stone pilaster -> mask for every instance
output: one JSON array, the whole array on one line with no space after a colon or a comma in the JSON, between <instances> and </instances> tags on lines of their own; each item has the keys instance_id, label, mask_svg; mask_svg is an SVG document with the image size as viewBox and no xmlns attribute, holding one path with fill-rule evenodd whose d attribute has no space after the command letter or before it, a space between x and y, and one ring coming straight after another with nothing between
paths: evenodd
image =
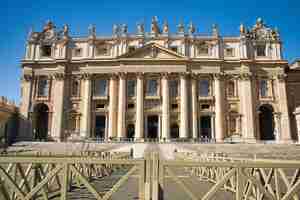
<instances>
[{"instance_id":1,"label":"stone pilaster","mask_svg":"<svg viewBox=\"0 0 300 200\"><path fill-rule=\"evenodd\" d=\"M216 113L215 122L216 125L215 130L216 138L215 138L217 142L221 142L223 141L225 136L224 119L224 87L223 89L224 84L223 75L221 74L215 74L214 77L214 83L215 101L215 115Z\"/></svg>"},{"instance_id":2,"label":"stone pilaster","mask_svg":"<svg viewBox=\"0 0 300 200\"><path fill-rule=\"evenodd\" d=\"M62 138L63 140L63 134L64 126L63 128L64 122L64 112L65 84L65 74L63 73L56 73L58 74L54 74L53 79L54 77L54 88L55 94L53 98L53 115L52 120L51 137L57 141L61 141Z\"/></svg>"},{"instance_id":3,"label":"stone pilaster","mask_svg":"<svg viewBox=\"0 0 300 200\"><path fill-rule=\"evenodd\" d=\"M289 142L292 140L291 135L290 120L288 106L286 88L285 76L284 74L282 75L278 75L277 80L276 78L277 88L277 95L279 107L279 112L281 112L281 130L285 130L280 133L279 133L281 137L281 142Z\"/></svg>"},{"instance_id":4,"label":"stone pilaster","mask_svg":"<svg viewBox=\"0 0 300 200\"><path fill-rule=\"evenodd\" d=\"M91 137L91 108L92 88L92 84L91 75L89 74L85 74L83 75L82 76L82 91L81 111L82 115L81 119L80 132L80 136L83 138Z\"/></svg>"},{"instance_id":5,"label":"stone pilaster","mask_svg":"<svg viewBox=\"0 0 300 200\"><path fill-rule=\"evenodd\" d=\"M300 107L297 107L294 112L295 117L296 121L297 133L298 139L298 143L300 143Z\"/></svg>"},{"instance_id":6,"label":"stone pilaster","mask_svg":"<svg viewBox=\"0 0 300 200\"><path fill-rule=\"evenodd\" d=\"M192 78L191 82L191 86L192 104L192 136L195 140L198 136L198 108L197 91L197 82L196 78Z\"/></svg>"},{"instance_id":7,"label":"stone pilaster","mask_svg":"<svg viewBox=\"0 0 300 200\"><path fill-rule=\"evenodd\" d=\"M144 83L143 85L144 81L143 76L140 74L139 73L137 77L136 94L136 116L135 135L135 140L141 140L144 136Z\"/></svg>"},{"instance_id":8,"label":"stone pilaster","mask_svg":"<svg viewBox=\"0 0 300 200\"><path fill-rule=\"evenodd\" d=\"M281 139L281 113L273 113L274 117L275 124L274 131L275 138L277 143L280 143Z\"/></svg>"},{"instance_id":9,"label":"stone pilaster","mask_svg":"<svg viewBox=\"0 0 300 200\"><path fill-rule=\"evenodd\" d=\"M188 101L187 84L187 78L185 74L181 74L180 77L180 96L181 94L180 103L180 138L187 138L188 136Z\"/></svg>"},{"instance_id":10,"label":"stone pilaster","mask_svg":"<svg viewBox=\"0 0 300 200\"><path fill-rule=\"evenodd\" d=\"M118 107L117 102L118 98L117 93L117 78L114 74L113 76L111 76L109 83L109 108L108 121L109 119L108 126L108 139L112 138L117 137L117 110L118 112L117 105Z\"/></svg>"},{"instance_id":11,"label":"stone pilaster","mask_svg":"<svg viewBox=\"0 0 300 200\"><path fill-rule=\"evenodd\" d=\"M169 84L167 74L163 74L161 82L162 82L162 139L164 139L169 140L170 136L170 105L169 88Z\"/></svg>"},{"instance_id":12,"label":"stone pilaster","mask_svg":"<svg viewBox=\"0 0 300 200\"><path fill-rule=\"evenodd\" d=\"M247 73L240 75L239 83L240 85L239 95L240 97L242 119L242 123L241 128L242 126L242 136L246 141L253 142L255 141L255 114L254 110L255 103L253 95L253 87L251 77L251 75Z\"/></svg>"},{"instance_id":13,"label":"stone pilaster","mask_svg":"<svg viewBox=\"0 0 300 200\"><path fill-rule=\"evenodd\" d=\"M22 80L22 97L20 109L20 112L24 118L28 119L29 115L29 112L31 104L32 89L33 85L32 75L30 75L24 74Z\"/></svg>"},{"instance_id":14,"label":"stone pilaster","mask_svg":"<svg viewBox=\"0 0 300 200\"><path fill-rule=\"evenodd\" d=\"M119 77L119 83L118 108L118 125L117 136L118 138L122 138L125 137L126 133L125 121L126 111L126 79L125 74L120 74Z\"/></svg>"}]
</instances>

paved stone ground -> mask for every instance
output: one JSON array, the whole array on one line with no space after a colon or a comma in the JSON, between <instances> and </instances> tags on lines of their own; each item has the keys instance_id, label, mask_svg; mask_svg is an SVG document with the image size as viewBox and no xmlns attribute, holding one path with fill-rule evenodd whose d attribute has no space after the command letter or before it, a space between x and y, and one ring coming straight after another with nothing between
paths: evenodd
<instances>
[{"instance_id":1,"label":"paved stone ground","mask_svg":"<svg viewBox=\"0 0 300 200\"><path fill-rule=\"evenodd\" d=\"M40 142L34 143L29 143L21 142L8 149L10 153L17 152L51 152L55 154L68 154L83 151L117 151L128 152L133 149L134 158L142 158L145 151L159 151L162 159L174 159L174 152L192 152L198 155L204 155L221 154L228 157L239 158L262 158L281 159L300 160L300 145L293 144L289 145L277 144L204 144L182 143L168 143L164 144L142 143L114 143L110 144L88 143L44 143ZM202 197L212 186L212 184L207 182L200 182L198 178L189 176L184 169L175 168L171 170L176 173L192 192ZM130 177L126 184L125 184L112 196L111 200L116 200L120 199L125 200L129 200L138 199L138 172L136 172L134 176ZM165 187L164 200L184 200L189 198L185 193L182 188L177 185L171 178L165 178ZM115 171L109 176L98 179L93 182L99 192L107 192L129 169L125 170ZM69 199L94 199L90 193L84 188L75 188L69 195ZM213 199L232 199L232 193L224 191L218 193ZM54 199L60 199L58 197Z\"/></svg>"}]
</instances>

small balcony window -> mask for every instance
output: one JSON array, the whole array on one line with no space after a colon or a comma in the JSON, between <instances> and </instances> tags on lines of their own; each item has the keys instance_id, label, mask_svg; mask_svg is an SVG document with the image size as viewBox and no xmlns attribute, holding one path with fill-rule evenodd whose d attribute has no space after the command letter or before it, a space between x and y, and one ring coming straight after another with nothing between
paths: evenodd
<instances>
[{"instance_id":1,"label":"small balcony window","mask_svg":"<svg viewBox=\"0 0 300 200\"><path fill-rule=\"evenodd\" d=\"M96 46L96 48L95 55L98 56L106 56L110 55L110 51L108 50L110 50L109 45L105 44L100 45Z\"/></svg>"},{"instance_id":2,"label":"small balcony window","mask_svg":"<svg viewBox=\"0 0 300 200\"><path fill-rule=\"evenodd\" d=\"M224 53L225 57L234 57L234 49L232 48L225 48Z\"/></svg>"},{"instance_id":3,"label":"small balcony window","mask_svg":"<svg viewBox=\"0 0 300 200\"><path fill-rule=\"evenodd\" d=\"M197 52L199 56L208 56L209 54L209 49L207 45L205 44L201 44L203 45L198 45L197 48Z\"/></svg>"},{"instance_id":4,"label":"small balcony window","mask_svg":"<svg viewBox=\"0 0 300 200\"><path fill-rule=\"evenodd\" d=\"M131 53L136 50L136 47L134 46L129 46L128 48L128 52Z\"/></svg>"},{"instance_id":5,"label":"small balcony window","mask_svg":"<svg viewBox=\"0 0 300 200\"><path fill-rule=\"evenodd\" d=\"M51 45L44 45L43 47L42 45L41 52L42 57L50 57L52 52L52 48Z\"/></svg>"},{"instance_id":6,"label":"small balcony window","mask_svg":"<svg viewBox=\"0 0 300 200\"><path fill-rule=\"evenodd\" d=\"M256 51L257 56L262 57L266 56L266 46L264 45L260 45L262 44L258 45L257 44Z\"/></svg>"},{"instance_id":7,"label":"small balcony window","mask_svg":"<svg viewBox=\"0 0 300 200\"><path fill-rule=\"evenodd\" d=\"M82 55L82 48L75 48L73 51L73 56L76 57L81 57Z\"/></svg>"}]
</instances>

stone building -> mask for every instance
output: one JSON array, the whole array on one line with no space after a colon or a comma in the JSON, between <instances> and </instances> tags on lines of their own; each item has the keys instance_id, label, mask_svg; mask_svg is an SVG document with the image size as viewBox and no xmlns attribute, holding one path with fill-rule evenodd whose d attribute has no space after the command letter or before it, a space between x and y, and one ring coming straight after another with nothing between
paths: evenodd
<instances>
[{"instance_id":1,"label":"stone building","mask_svg":"<svg viewBox=\"0 0 300 200\"><path fill-rule=\"evenodd\" d=\"M221 36L217 25L213 25L209 34L197 34L194 24L190 23L187 27L182 23L178 24L176 33L170 33L167 21L160 24L155 16L147 33L143 23L138 24L135 33L129 33L126 24L113 26L112 35L108 37L97 36L95 26L89 26L87 37L77 37L69 35L69 27L66 25L59 31L52 22L47 22L41 32L31 32L28 38L25 57L22 61L23 76L21 86L22 99L20 111L30 123L23 125L23 130L32 130L20 133L22 137L41 139L66 140L72 138L103 138L107 140L130 138L140 141L151 139L163 141L206 138L221 142L232 139L253 142L264 140L273 140L277 142L290 142L299 138L291 133L295 128L291 120L296 104L289 108L288 101L288 94L286 89L288 62L282 58L282 45L278 31L269 27L259 18L251 29L240 24L240 33L236 36ZM295 74L295 79L300 76Z\"/></svg>"}]
</instances>

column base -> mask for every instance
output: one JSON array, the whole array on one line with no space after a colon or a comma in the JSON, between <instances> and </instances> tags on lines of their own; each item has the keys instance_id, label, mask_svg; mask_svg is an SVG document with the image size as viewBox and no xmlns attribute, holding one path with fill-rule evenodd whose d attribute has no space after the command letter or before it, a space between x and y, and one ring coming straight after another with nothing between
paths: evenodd
<instances>
[{"instance_id":1,"label":"column base","mask_svg":"<svg viewBox=\"0 0 300 200\"><path fill-rule=\"evenodd\" d=\"M144 142L145 141L144 138L134 138L134 142Z\"/></svg>"},{"instance_id":2,"label":"column base","mask_svg":"<svg viewBox=\"0 0 300 200\"><path fill-rule=\"evenodd\" d=\"M254 138L244 138L242 139L244 143L248 143L252 144L257 143L257 140Z\"/></svg>"}]
</instances>

